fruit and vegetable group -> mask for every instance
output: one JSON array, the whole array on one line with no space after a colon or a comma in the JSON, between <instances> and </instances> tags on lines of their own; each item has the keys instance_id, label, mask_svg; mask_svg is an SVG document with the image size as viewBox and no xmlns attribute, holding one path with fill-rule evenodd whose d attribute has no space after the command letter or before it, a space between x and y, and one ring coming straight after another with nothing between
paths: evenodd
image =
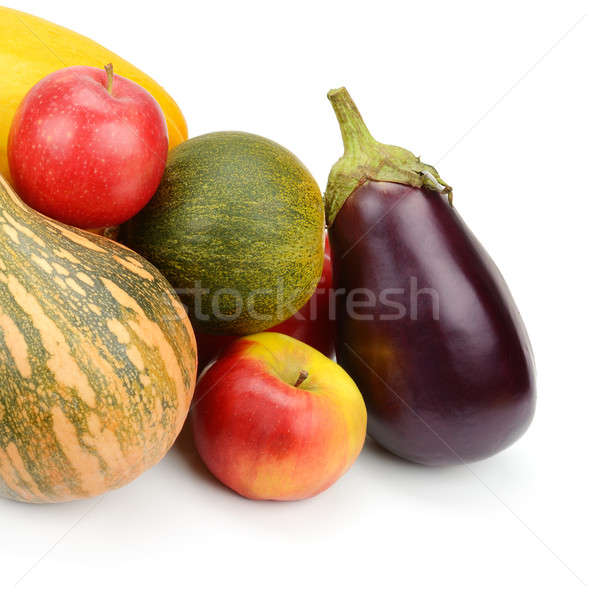
<instances>
[{"instance_id":1,"label":"fruit and vegetable group","mask_svg":"<svg viewBox=\"0 0 600 600\"><path fill-rule=\"evenodd\" d=\"M528 337L508 288L494 263L460 218L449 201L451 191L433 168L420 162L412 153L400 148L380 144L372 138L345 88L330 91L329 96L339 121L344 143L344 157L332 168L325 197L336 289L369 289L374 301L357 319L348 311L348 293L338 297L336 350L339 363L349 372L362 392L369 412L369 434L384 447L407 460L430 465L458 463L485 458L507 447L527 429L535 408L534 364Z\"/></svg>"},{"instance_id":2,"label":"fruit and vegetable group","mask_svg":"<svg viewBox=\"0 0 600 600\"><path fill-rule=\"evenodd\" d=\"M174 291L155 268L129 250L110 240L53 222L24 205L0 175L0 382L0 496L28 502L57 502L93 496L124 485L161 459L178 435L188 411L195 384L196 352L192 328Z\"/></svg>"},{"instance_id":3,"label":"fruit and vegetable group","mask_svg":"<svg viewBox=\"0 0 600 600\"><path fill-rule=\"evenodd\" d=\"M328 93L341 128L345 155L332 167L324 200L313 177L296 156L270 139L242 132L217 132L187 140L186 124L175 102L150 78L91 40L25 13L0 7L0 69L5 75L0 92L0 497L34 503L66 501L93 496L125 485L162 458L176 438L189 411L197 450L210 471L226 486L250 499L293 500L315 496L338 480L359 456L367 431L381 445L400 457L431 466L482 459L507 447L524 432L532 419L535 401L534 363L527 333L501 273L452 207L452 191L435 169L404 149L375 142L344 87ZM100 229L120 225L120 244L70 226ZM17 193L9 184L8 164Z\"/></svg>"},{"instance_id":4,"label":"fruit and vegetable group","mask_svg":"<svg viewBox=\"0 0 600 600\"><path fill-rule=\"evenodd\" d=\"M265 330L287 319L306 303L314 292L322 272L323 256L324 205L318 186L304 165L288 150L266 138L242 132L218 132L190 139L169 152L165 173L157 192L145 208L122 228L121 240L160 269L183 298L196 331L213 334L243 335Z\"/></svg>"},{"instance_id":5,"label":"fruit and vegetable group","mask_svg":"<svg viewBox=\"0 0 600 600\"><path fill-rule=\"evenodd\" d=\"M0 87L0 174L10 179L7 156L7 144L9 128L18 106L28 91L40 80L51 73L66 66L78 66L82 65L103 68L105 64L112 63L116 73L140 85L150 93L161 107L166 119L170 148L187 139L187 128L185 120L176 103L159 84L125 60L93 41L68 29L26 13L0 6L0 72L5 74Z\"/></svg>"},{"instance_id":6,"label":"fruit and vegetable group","mask_svg":"<svg viewBox=\"0 0 600 600\"><path fill-rule=\"evenodd\" d=\"M83 228L99 228L119 225L139 212L155 192L164 171L168 147L166 122L160 107L150 94L137 84L114 73L110 64L103 69L80 66L58 70L38 82L26 95L15 114L9 134L8 156L13 185L23 201L40 212L64 223Z\"/></svg>"},{"instance_id":7,"label":"fruit and vegetable group","mask_svg":"<svg viewBox=\"0 0 600 600\"><path fill-rule=\"evenodd\" d=\"M310 497L329 487L351 466L362 448L366 433L366 410L360 393L353 381L337 364L305 344L282 334L265 332L239 339L229 346L222 357L209 368L199 380L193 404L192 421L197 448L208 469L222 482L243 496L254 499L293 500Z\"/></svg>"}]
</instances>

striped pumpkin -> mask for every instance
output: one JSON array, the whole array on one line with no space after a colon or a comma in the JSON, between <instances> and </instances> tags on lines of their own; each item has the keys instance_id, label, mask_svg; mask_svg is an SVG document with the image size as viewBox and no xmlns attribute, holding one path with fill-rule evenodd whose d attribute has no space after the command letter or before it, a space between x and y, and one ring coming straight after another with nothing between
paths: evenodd
<instances>
[{"instance_id":1,"label":"striped pumpkin","mask_svg":"<svg viewBox=\"0 0 600 600\"><path fill-rule=\"evenodd\" d=\"M25 206L0 176L0 496L27 502L58 502L93 496L126 484L162 458L183 426L194 389L197 361L194 336L187 316L170 285L153 266L131 251L110 240L56 223Z\"/></svg>"}]
</instances>

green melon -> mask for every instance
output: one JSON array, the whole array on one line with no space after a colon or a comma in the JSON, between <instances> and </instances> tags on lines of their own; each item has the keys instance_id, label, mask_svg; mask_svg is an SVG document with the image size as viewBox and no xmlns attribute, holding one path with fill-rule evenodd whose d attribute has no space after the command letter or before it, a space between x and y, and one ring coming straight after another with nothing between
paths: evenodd
<instances>
[{"instance_id":1,"label":"green melon","mask_svg":"<svg viewBox=\"0 0 600 600\"><path fill-rule=\"evenodd\" d=\"M145 257L162 272L179 293L197 330L207 333L244 335L264 330L285 320L305 304L313 293L321 274L323 258L324 205L318 185L306 168L291 152L266 138L242 132L217 132L190 139L170 151L164 175L158 190L144 210L122 228L121 241Z\"/></svg>"}]
</instances>

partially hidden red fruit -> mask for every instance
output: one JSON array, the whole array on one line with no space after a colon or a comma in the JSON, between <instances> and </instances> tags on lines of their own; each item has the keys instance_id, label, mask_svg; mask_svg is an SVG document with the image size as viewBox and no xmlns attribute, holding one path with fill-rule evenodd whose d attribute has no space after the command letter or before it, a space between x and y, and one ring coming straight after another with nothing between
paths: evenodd
<instances>
[{"instance_id":1,"label":"partially hidden red fruit","mask_svg":"<svg viewBox=\"0 0 600 600\"><path fill-rule=\"evenodd\" d=\"M300 310L285 321L267 330L281 333L297 339L311 346L329 358L333 358L335 352L334 348L335 340L335 321L330 309L330 297L333 286L333 278L330 243L326 235L323 269L322 276L312 297ZM196 335L198 347L199 369L203 368L231 343L239 338L235 336L223 336L207 334L196 330Z\"/></svg>"},{"instance_id":2,"label":"partially hidden red fruit","mask_svg":"<svg viewBox=\"0 0 600 600\"><path fill-rule=\"evenodd\" d=\"M251 499L296 500L313 496L329 487L351 466L362 449L366 433L366 409L360 392L350 377L336 363L302 342L278 333L264 332L236 340L230 345L222 356L206 370L199 380L193 403L192 421L196 446L205 464L217 479L240 494Z\"/></svg>"},{"instance_id":3,"label":"partially hidden red fruit","mask_svg":"<svg viewBox=\"0 0 600 600\"><path fill-rule=\"evenodd\" d=\"M21 198L31 207L61 222L83 228L96 228L119 225L133 216L143 208L157 188L165 168L168 146L166 121L159 105L147 91L130 80L94 67L78 66L59 70L40 80L27 94L17 110L10 129L8 144L8 160L14 185Z\"/></svg>"}]
</instances>

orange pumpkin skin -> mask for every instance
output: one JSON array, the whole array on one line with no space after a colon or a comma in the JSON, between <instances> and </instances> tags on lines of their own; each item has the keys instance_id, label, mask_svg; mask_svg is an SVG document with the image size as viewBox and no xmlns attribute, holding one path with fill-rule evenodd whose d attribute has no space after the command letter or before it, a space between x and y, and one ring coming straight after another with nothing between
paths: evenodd
<instances>
[{"instance_id":1,"label":"orange pumpkin skin","mask_svg":"<svg viewBox=\"0 0 600 600\"><path fill-rule=\"evenodd\" d=\"M197 366L195 339L188 319L174 291L158 271L142 258L113 241L63 225L46 218L24 205L0 176L0 496L27 502L59 502L94 496L126 484L164 457L181 429L193 395Z\"/></svg>"}]
</instances>

